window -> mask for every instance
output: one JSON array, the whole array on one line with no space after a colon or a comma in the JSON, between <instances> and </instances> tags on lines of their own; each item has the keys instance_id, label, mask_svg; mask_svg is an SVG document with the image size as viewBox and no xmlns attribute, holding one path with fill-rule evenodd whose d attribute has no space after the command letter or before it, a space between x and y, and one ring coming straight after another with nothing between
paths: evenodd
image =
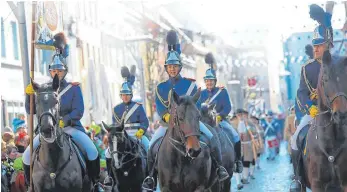
<instances>
[{"instance_id":1,"label":"window","mask_svg":"<svg viewBox=\"0 0 347 192\"><path fill-rule=\"evenodd\" d=\"M11 22L12 32L13 48L14 59L19 60L19 48L18 43L17 28L17 23L13 21Z\"/></svg>"},{"instance_id":2,"label":"window","mask_svg":"<svg viewBox=\"0 0 347 192\"><path fill-rule=\"evenodd\" d=\"M1 57L5 57L4 58L6 57L6 53L5 38L4 25L4 21L2 16L1 18Z\"/></svg>"}]
</instances>

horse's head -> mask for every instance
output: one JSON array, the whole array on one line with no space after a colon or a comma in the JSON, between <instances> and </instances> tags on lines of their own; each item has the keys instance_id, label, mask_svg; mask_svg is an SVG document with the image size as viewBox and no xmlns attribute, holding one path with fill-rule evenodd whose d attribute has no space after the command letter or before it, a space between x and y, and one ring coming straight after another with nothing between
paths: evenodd
<instances>
[{"instance_id":1,"label":"horse's head","mask_svg":"<svg viewBox=\"0 0 347 192\"><path fill-rule=\"evenodd\" d=\"M33 80L31 80L32 86L36 93L36 113L38 117L39 132L41 136L45 141L49 143L53 143L57 137L57 131L61 131L57 128L59 124L58 122L59 120L59 106L58 91L60 83L57 75L55 75L52 82L40 85Z\"/></svg>"},{"instance_id":2,"label":"horse's head","mask_svg":"<svg viewBox=\"0 0 347 192\"><path fill-rule=\"evenodd\" d=\"M318 90L320 95L319 102L320 108L329 110L332 114L335 123L339 123L341 119L347 118L347 57L338 57L333 59L329 51L325 51L323 57L323 61L321 73L320 78L320 85L318 86Z\"/></svg>"},{"instance_id":3,"label":"horse's head","mask_svg":"<svg viewBox=\"0 0 347 192\"><path fill-rule=\"evenodd\" d=\"M204 103L201 106L201 121L213 127L217 126L216 125L216 117L217 113L215 109L216 104L209 104L211 105Z\"/></svg>"},{"instance_id":4,"label":"horse's head","mask_svg":"<svg viewBox=\"0 0 347 192\"><path fill-rule=\"evenodd\" d=\"M129 140L129 136L127 134L124 129L124 123L108 125L106 123L102 122L103 125L108 132L108 143L111 151L115 151L120 150L122 149L114 149L115 145L116 146L120 147L122 145L123 147L125 143ZM124 148L124 146L122 150L126 150Z\"/></svg>"},{"instance_id":5,"label":"horse's head","mask_svg":"<svg viewBox=\"0 0 347 192\"><path fill-rule=\"evenodd\" d=\"M196 106L196 102L197 102L200 96L201 91L200 88L194 96L184 96L180 97L176 92L172 91L170 102L170 128L172 128L175 134L181 138L181 142L185 144L186 151L189 156L193 158L197 157L200 154L201 150L199 139L200 134L200 130L199 125L200 115L199 111Z\"/></svg>"}]
</instances>

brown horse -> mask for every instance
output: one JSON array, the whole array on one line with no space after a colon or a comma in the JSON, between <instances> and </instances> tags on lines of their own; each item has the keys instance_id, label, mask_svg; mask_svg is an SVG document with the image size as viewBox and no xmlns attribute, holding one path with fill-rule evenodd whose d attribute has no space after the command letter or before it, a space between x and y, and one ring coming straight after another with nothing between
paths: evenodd
<instances>
[{"instance_id":1,"label":"brown horse","mask_svg":"<svg viewBox=\"0 0 347 192\"><path fill-rule=\"evenodd\" d=\"M318 107L320 112L311 124L307 136L306 153L303 157L305 177L304 189L308 186L313 192L330 191L328 192L343 191L347 191L347 168L346 164L347 160L347 57L332 57L328 51L326 51L323 56L323 62L319 76L318 91Z\"/></svg>"}]
</instances>

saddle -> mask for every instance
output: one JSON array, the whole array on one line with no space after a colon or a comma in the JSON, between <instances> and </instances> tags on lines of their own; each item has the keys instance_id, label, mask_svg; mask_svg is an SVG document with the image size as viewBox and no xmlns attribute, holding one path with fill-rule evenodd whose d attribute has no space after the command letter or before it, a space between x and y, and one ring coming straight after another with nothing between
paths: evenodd
<instances>
[{"instance_id":1,"label":"saddle","mask_svg":"<svg viewBox=\"0 0 347 192\"><path fill-rule=\"evenodd\" d=\"M310 125L309 124L305 126L300 130L300 131L297 138L296 142L297 142L298 149L302 152L306 153L305 150L306 152L305 148L306 149L307 136L309 129Z\"/></svg>"},{"instance_id":2,"label":"saddle","mask_svg":"<svg viewBox=\"0 0 347 192\"><path fill-rule=\"evenodd\" d=\"M140 142L137 140L131 137L128 138L130 139L132 143L137 143L135 144L139 145L139 149L140 149L139 153L141 158L145 158L147 157L147 153L145 149L145 146L141 143L143 142Z\"/></svg>"}]
</instances>

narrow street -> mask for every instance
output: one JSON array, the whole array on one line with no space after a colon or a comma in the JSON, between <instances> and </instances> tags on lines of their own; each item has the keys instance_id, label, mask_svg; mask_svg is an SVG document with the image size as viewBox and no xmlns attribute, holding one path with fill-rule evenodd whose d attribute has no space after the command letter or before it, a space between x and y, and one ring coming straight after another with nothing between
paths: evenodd
<instances>
[{"instance_id":1,"label":"narrow street","mask_svg":"<svg viewBox=\"0 0 347 192\"><path fill-rule=\"evenodd\" d=\"M250 184L244 185L244 188L238 191L246 192L288 192L291 181L290 177L293 173L292 165L289 160L289 156L286 149L286 143L281 143L281 147L279 157L278 155L274 161L267 161L265 153L261 158L261 164L260 162L261 170L255 169L255 180L250 180ZM232 191L237 191L236 182L235 178L232 178Z\"/></svg>"}]
</instances>

